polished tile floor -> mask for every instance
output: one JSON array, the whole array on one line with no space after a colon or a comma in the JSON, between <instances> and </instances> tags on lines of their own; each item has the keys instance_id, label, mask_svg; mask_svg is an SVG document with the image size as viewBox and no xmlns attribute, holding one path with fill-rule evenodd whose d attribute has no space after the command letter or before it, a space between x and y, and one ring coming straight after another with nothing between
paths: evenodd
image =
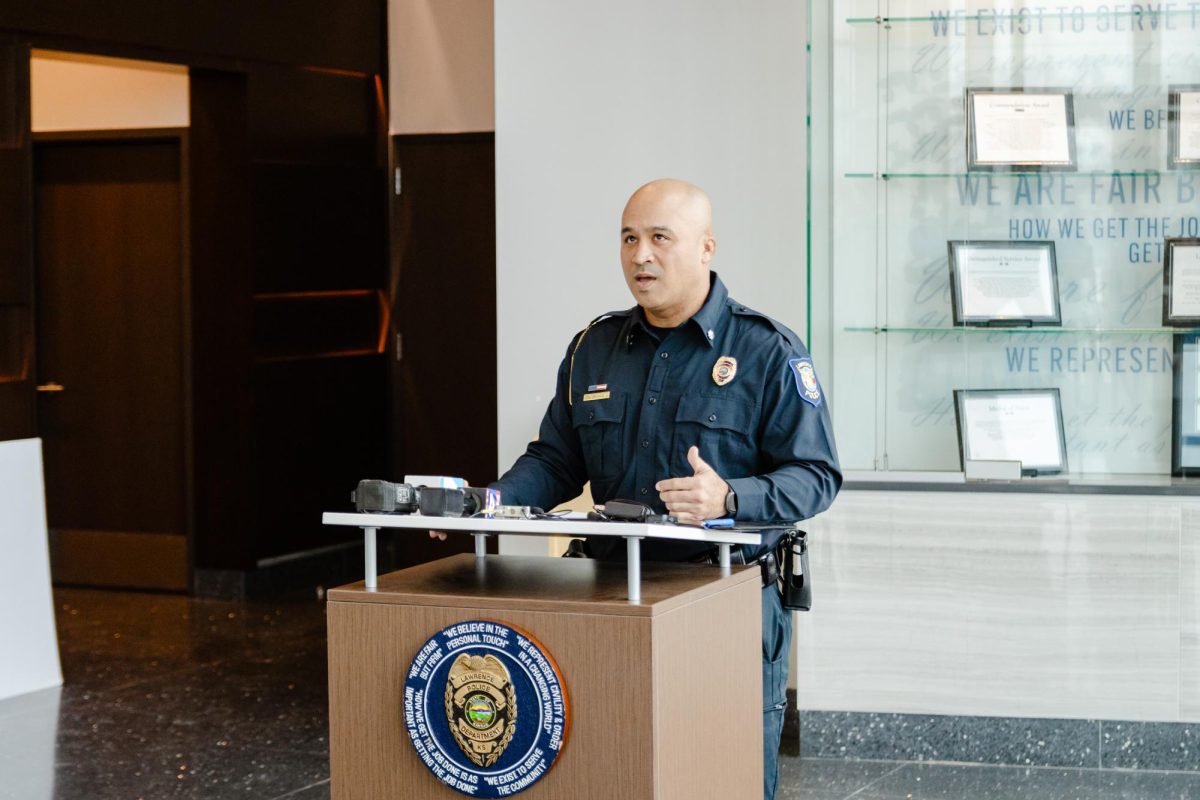
<instances>
[{"instance_id":1,"label":"polished tile floor","mask_svg":"<svg viewBox=\"0 0 1200 800\"><path fill-rule=\"evenodd\" d=\"M329 798L324 610L317 598L279 603L233 603L140 593L58 590L56 596L65 687L0 702L0 798L7 800L156 800L160 798L246 798L312 800ZM997 800L1012 798L1063 800L1169 800L1200 797L1200 774L1025 768L969 765L783 758L780 798L814 800Z\"/></svg>"}]
</instances>

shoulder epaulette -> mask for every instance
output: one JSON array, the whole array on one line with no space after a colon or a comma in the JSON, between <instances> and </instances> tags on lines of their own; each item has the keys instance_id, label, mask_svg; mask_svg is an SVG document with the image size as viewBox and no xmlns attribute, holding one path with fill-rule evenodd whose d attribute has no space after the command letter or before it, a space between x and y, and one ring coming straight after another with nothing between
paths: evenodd
<instances>
[{"instance_id":1,"label":"shoulder epaulette","mask_svg":"<svg viewBox=\"0 0 1200 800\"><path fill-rule=\"evenodd\" d=\"M797 334L784 324L763 313L731 300L730 304L732 313L739 316L748 317L762 320L772 327L778 333L793 347L805 348L803 342Z\"/></svg>"}]
</instances>

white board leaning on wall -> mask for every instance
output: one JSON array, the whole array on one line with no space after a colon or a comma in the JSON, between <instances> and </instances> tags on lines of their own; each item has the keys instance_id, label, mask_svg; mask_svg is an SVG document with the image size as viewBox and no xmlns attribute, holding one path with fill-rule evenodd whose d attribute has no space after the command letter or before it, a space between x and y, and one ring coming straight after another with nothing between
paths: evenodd
<instances>
[{"instance_id":1,"label":"white board leaning on wall","mask_svg":"<svg viewBox=\"0 0 1200 800\"><path fill-rule=\"evenodd\" d=\"M0 442L0 544L5 555L0 561L0 586L4 589L5 601L0 604L0 640L11 657L0 659L0 700L22 694L62 684L52 593L40 438Z\"/></svg>"}]
</instances>

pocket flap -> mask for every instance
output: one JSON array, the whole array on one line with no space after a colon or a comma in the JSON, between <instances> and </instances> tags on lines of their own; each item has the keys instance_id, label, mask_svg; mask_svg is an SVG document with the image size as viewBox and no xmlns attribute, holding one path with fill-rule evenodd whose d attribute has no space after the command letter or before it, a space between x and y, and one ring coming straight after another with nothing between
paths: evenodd
<instances>
[{"instance_id":1,"label":"pocket flap","mask_svg":"<svg viewBox=\"0 0 1200 800\"><path fill-rule=\"evenodd\" d=\"M695 395L688 395L681 398L676 415L676 422L690 422L697 423L709 428L734 430L749 435L752 418L752 408L746 403L730 398Z\"/></svg>"},{"instance_id":2,"label":"pocket flap","mask_svg":"<svg viewBox=\"0 0 1200 800\"><path fill-rule=\"evenodd\" d=\"M584 401L580 397L576 397L572 405L572 424L577 427L597 424L621 422L625 414L624 394L615 394L610 397L602 400Z\"/></svg>"}]
</instances>

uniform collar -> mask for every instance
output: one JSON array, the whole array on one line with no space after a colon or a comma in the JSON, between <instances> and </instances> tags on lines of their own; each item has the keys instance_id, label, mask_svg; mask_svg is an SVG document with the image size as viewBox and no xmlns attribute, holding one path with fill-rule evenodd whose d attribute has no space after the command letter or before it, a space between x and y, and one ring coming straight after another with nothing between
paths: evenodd
<instances>
[{"instance_id":1,"label":"uniform collar","mask_svg":"<svg viewBox=\"0 0 1200 800\"><path fill-rule=\"evenodd\" d=\"M727 316L725 312L728 298L728 291L715 271L709 271L710 289L704 305L680 327L692 326L697 329L702 339L711 347L715 347L715 340L721 332ZM650 326L646 319L644 310L638 305L624 313L632 317L631 321L648 331ZM630 327L626 341L627 346L631 346L633 333Z\"/></svg>"},{"instance_id":2,"label":"uniform collar","mask_svg":"<svg viewBox=\"0 0 1200 800\"><path fill-rule=\"evenodd\" d=\"M698 312L691 317L688 323L698 326L701 336L710 347L715 347L715 340L720 333L727 318L726 308L728 297L728 291L716 272L710 270L710 291L704 304Z\"/></svg>"}]
</instances>

